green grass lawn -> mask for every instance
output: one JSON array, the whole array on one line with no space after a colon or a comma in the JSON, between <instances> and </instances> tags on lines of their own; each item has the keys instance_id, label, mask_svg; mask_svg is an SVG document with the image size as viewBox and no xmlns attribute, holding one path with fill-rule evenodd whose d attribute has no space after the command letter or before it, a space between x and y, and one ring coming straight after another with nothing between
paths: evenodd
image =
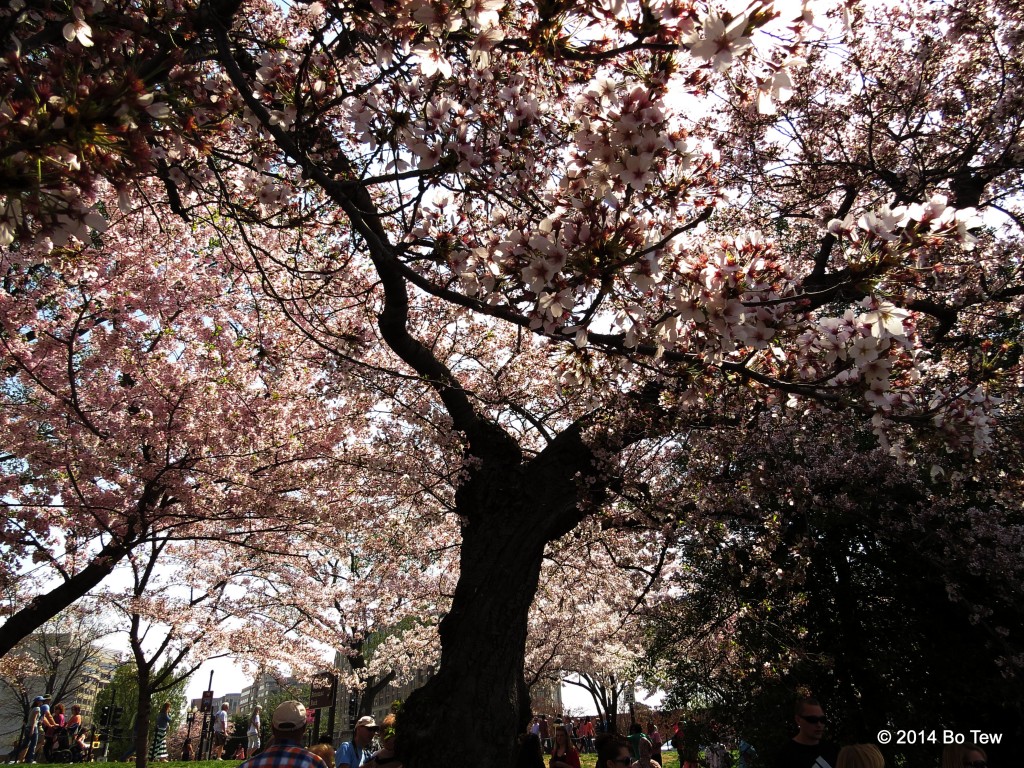
<instances>
[{"instance_id":1,"label":"green grass lawn","mask_svg":"<svg viewBox=\"0 0 1024 768\"><path fill-rule=\"evenodd\" d=\"M661 768L679 768L678 753L673 750L669 750L662 753L663 763ZM596 754L580 754L582 768L593 768L596 764Z\"/></svg>"}]
</instances>

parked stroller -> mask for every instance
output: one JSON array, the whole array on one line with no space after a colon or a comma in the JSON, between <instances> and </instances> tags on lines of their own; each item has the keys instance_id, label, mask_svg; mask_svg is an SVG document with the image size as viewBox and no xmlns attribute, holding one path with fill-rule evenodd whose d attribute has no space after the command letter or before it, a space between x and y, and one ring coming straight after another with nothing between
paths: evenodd
<instances>
[{"instance_id":1,"label":"parked stroller","mask_svg":"<svg viewBox=\"0 0 1024 768\"><path fill-rule=\"evenodd\" d=\"M81 761L82 757L81 750L77 742L77 738L80 725L68 727L60 727L55 729L51 737L50 746L50 760L54 763L69 763Z\"/></svg>"}]
</instances>

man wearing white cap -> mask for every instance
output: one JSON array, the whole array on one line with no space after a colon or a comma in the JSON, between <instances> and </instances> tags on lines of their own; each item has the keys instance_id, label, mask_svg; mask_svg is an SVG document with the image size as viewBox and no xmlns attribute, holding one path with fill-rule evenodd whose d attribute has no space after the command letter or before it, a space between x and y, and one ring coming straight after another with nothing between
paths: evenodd
<instances>
[{"instance_id":1,"label":"man wearing white cap","mask_svg":"<svg viewBox=\"0 0 1024 768\"><path fill-rule=\"evenodd\" d=\"M301 742L307 723L306 709L303 704L297 701L285 701L275 709L271 722L273 738L269 746L257 755L250 758L241 764L240 768L327 768L324 760L303 748Z\"/></svg>"},{"instance_id":2,"label":"man wearing white cap","mask_svg":"<svg viewBox=\"0 0 1024 768\"><path fill-rule=\"evenodd\" d=\"M337 750L335 758L335 768L359 768L369 761L372 754L370 747L374 735L378 728L372 716L363 716L356 722L352 741L343 743Z\"/></svg>"}]
</instances>

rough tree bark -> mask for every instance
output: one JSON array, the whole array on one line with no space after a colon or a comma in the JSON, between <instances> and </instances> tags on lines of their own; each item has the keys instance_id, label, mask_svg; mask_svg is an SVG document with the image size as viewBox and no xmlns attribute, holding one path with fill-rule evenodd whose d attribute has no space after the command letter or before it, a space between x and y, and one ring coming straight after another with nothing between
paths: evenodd
<instances>
[{"instance_id":1,"label":"rough tree bark","mask_svg":"<svg viewBox=\"0 0 1024 768\"><path fill-rule=\"evenodd\" d=\"M579 424L566 429L534 459L522 463L518 450L493 450L457 493L457 509L464 518L460 556L461 572L449 612L440 624L441 658L437 675L408 699L397 724L398 750L408 768L434 766L438 755L463 755L474 764L500 767L511 765L517 735L524 732L530 715L529 696L523 673L529 613L538 585L545 546L577 525L600 492L591 451L581 440ZM598 485L581 483L580 476L593 478Z\"/></svg>"},{"instance_id":2,"label":"rough tree bark","mask_svg":"<svg viewBox=\"0 0 1024 768\"><path fill-rule=\"evenodd\" d=\"M475 764L498 767L509 764L516 735L524 731L529 715L529 699L523 673L528 615L538 583L545 540L538 532L538 517L521 496L494 500L495 506L470 521L463 529L460 577L450 611L440 625L442 649L439 671L425 686L412 694L403 710L398 733L400 753L406 756L402 762L412 768L434 764L437 755L471 755Z\"/></svg>"}]
</instances>

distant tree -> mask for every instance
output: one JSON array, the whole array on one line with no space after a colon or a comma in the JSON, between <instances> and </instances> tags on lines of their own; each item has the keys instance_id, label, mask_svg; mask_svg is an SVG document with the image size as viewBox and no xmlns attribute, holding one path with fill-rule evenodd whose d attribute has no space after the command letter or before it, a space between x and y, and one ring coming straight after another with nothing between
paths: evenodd
<instances>
[{"instance_id":1,"label":"distant tree","mask_svg":"<svg viewBox=\"0 0 1024 768\"><path fill-rule=\"evenodd\" d=\"M121 707L124 713L115 737L111 740L108 753L110 759L116 760L132 746L138 749L137 738L137 727L142 725L138 715L140 708L139 685L139 676L134 660L129 658L116 668L110 682L98 696L95 724L99 726L99 713L103 706L112 706ZM151 694L147 703L150 710L159 710L165 701L171 703L172 732L183 721L186 701L185 691L189 680L185 678L178 681L167 689Z\"/></svg>"},{"instance_id":2,"label":"distant tree","mask_svg":"<svg viewBox=\"0 0 1024 768\"><path fill-rule=\"evenodd\" d=\"M15 653L24 655L25 663L22 669L0 676L0 706L4 714L19 719L27 717L32 699L36 696L45 693L51 694L51 706L62 702L67 710L76 700L77 693L88 683L89 673L96 673L95 664L103 649L96 643L111 632L96 616L92 604L80 604L65 611L46 622L35 632L17 646Z\"/></svg>"},{"instance_id":3,"label":"distant tree","mask_svg":"<svg viewBox=\"0 0 1024 768\"><path fill-rule=\"evenodd\" d=\"M629 678L619 680L614 673L603 675L593 673L579 672L566 675L563 679L565 683L581 688L589 693L591 697L598 716L604 720L611 732L618 732L618 717L624 693L633 686L633 680Z\"/></svg>"},{"instance_id":4,"label":"distant tree","mask_svg":"<svg viewBox=\"0 0 1024 768\"><path fill-rule=\"evenodd\" d=\"M245 572L248 566L237 560L230 560L236 569L203 569L195 559L204 548L193 545L174 548L175 535L165 534L137 548L128 559L126 570L131 580L122 590L110 588L101 595L102 602L114 610L125 624L136 677L137 704L134 712L135 726L136 766L145 768L148 758L148 745L155 715L164 701L171 701L177 718L182 708L177 696L193 673L207 660L227 655L226 625L237 614L231 607L230 587L240 571Z\"/></svg>"}]
</instances>

